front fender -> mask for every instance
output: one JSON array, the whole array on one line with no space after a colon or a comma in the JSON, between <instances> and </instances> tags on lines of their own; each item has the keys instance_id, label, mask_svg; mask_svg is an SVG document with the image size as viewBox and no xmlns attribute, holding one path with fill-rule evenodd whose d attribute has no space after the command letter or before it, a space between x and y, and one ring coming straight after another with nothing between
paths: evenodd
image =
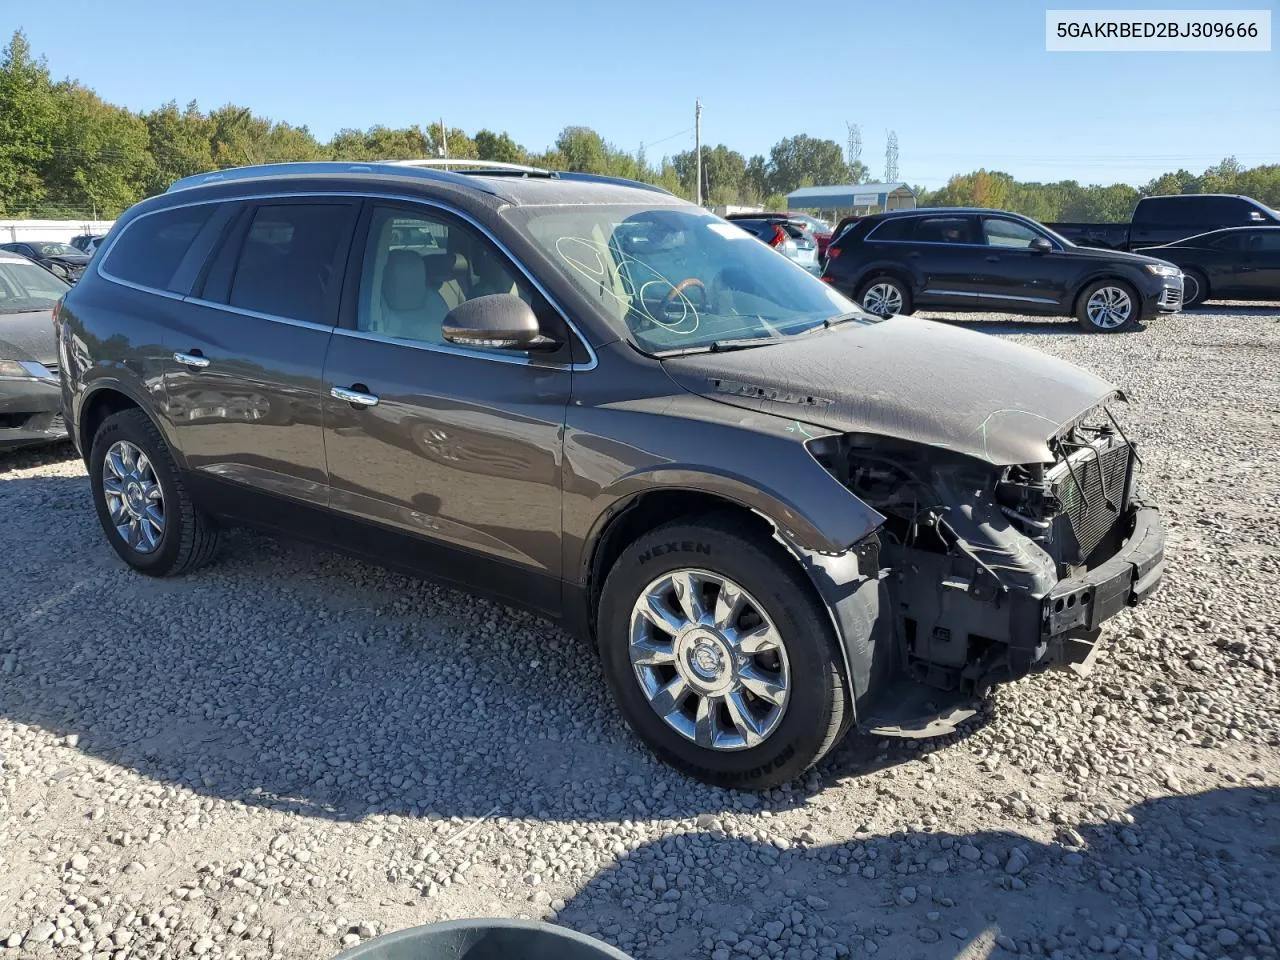
<instances>
[{"instance_id":1,"label":"front fender","mask_svg":"<svg viewBox=\"0 0 1280 960\"><path fill-rule=\"evenodd\" d=\"M737 408L691 394L615 404L605 408L570 407L564 442L564 571L581 585L589 581L592 547L612 519L638 497L657 491L679 491L705 494L753 511L771 522L780 533L803 548L826 554L841 554L883 524L884 516L857 498L813 458L804 441L831 434L826 428Z\"/></svg>"}]
</instances>

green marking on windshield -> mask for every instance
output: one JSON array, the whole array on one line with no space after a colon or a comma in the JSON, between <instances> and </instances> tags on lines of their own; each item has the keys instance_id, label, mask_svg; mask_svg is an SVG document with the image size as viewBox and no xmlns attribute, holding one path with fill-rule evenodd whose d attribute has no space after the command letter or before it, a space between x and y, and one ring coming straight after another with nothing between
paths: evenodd
<instances>
[{"instance_id":1,"label":"green marking on windshield","mask_svg":"<svg viewBox=\"0 0 1280 960\"><path fill-rule=\"evenodd\" d=\"M797 420L793 420L792 425L786 426L786 432L795 433L799 433L807 439L816 439L815 435L810 434L802 423Z\"/></svg>"}]
</instances>

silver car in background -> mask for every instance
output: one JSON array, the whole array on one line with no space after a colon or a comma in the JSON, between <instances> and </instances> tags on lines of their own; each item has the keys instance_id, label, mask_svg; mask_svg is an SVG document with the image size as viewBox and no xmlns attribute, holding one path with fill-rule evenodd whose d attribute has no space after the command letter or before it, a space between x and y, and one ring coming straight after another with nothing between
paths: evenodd
<instances>
[{"instance_id":1,"label":"silver car in background","mask_svg":"<svg viewBox=\"0 0 1280 960\"><path fill-rule=\"evenodd\" d=\"M755 236L816 276L821 269L818 259L818 244L808 224L803 220L781 217L763 216L759 218L734 218L730 222Z\"/></svg>"}]
</instances>

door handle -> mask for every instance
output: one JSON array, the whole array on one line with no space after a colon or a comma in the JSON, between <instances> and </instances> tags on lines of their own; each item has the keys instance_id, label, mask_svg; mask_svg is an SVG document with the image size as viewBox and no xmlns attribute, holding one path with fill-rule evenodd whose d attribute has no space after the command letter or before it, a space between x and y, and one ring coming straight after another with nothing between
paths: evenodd
<instances>
[{"instance_id":1,"label":"door handle","mask_svg":"<svg viewBox=\"0 0 1280 960\"><path fill-rule=\"evenodd\" d=\"M993 256L987 256L985 259L986 262L999 262L1000 258L997 256L991 255Z\"/></svg>"},{"instance_id":2,"label":"door handle","mask_svg":"<svg viewBox=\"0 0 1280 960\"><path fill-rule=\"evenodd\" d=\"M351 388L331 387L330 394L333 398L345 401L356 407L369 407L376 406L379 402L379 397L366 391L361 384L356 384ZM363 389L353 389L359 386Z\"/></svg>"},{"instance_id":3,"label":"door handle","mask_svg":"<svg viewBox=\"0 0 1280 960\"><path fill-rule=\"evenodd\" d=\"M174 360L186 366L194 368L202 369L209 366L210 360L202 356L198 350L188 353L180 352L176 352L172 355Z\"/></svg>"}]
</instances>

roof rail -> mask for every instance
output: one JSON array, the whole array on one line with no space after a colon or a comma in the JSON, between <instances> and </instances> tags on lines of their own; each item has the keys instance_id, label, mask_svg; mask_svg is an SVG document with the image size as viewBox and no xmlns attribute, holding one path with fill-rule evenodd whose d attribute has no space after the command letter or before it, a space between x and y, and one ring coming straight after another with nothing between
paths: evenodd
<instances>
[{"instance_id":1,"label":"roof rail","mask_svg":"<svg viewBox=\"0 0 1280 960\"><path fill-rule=\"evenodd\" d=\"M612 176L579 172L557 171L554 175L560 179L587 182L594 182L627 186L662 193L669 196L678 196L670 191L660 186L632 179Z\"/></svg>"},{"instance_id":2,"label":"roof rail","mask_svg":"<svg viewBox=\"0 0 1280 960\"><path fill-rule=\"evenodd\" d=\"M428 158L385 161L390 165L421 168L447 167L454 166L469 170L501 171L505 172L538 174L549 176L554 175L552 171L535 166L505 162L457 158Z\"/></svg>"},{"instance_id":3,"label":"roof rail","mask_svg":"<svg viewBox=\"0 0 1280 960\"><path fill-rule=\"evenodd\" d=\"M292 176L346 174L351 173L382 174L415 177L469 186L475 189L487 189L462 174L446 170L411 166L394 161L351 162L347 161L307 161L303 162L282 162L243 166L192 175L175 181L165 192L169 193L208 184Z\"/></svg>"}]
</instances>

